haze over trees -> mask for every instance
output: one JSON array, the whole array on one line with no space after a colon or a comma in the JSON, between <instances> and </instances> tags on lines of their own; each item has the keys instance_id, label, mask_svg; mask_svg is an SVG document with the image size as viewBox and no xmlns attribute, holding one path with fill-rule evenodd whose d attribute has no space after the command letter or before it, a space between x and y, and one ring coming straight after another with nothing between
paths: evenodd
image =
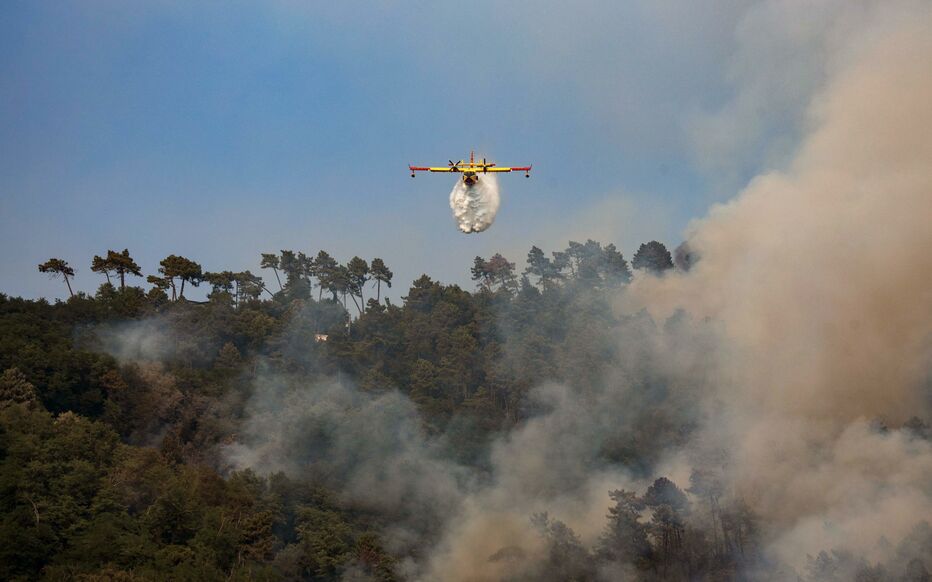
<instances>
[{"instance_id":1,"label":"haze over trees","mask_svg":"<svg viewBox=\"0 0 932 582\"><path fill-rule=\"evenodd\" d=\"M598 537L586 541L554 513L528 514L545 554L520 580L785 580L786 568L761 551L765 528L746 503L725 485L723 459L702 459L684 483L654 473L668 447L689 440L697 423L694 402L675 397L674 382L683 381L652 361L649 345L678 337L672 332L686 324L682 313L659 323L644 315L617 317L609 303L633 278L628 262L616 246L587 239L551 253L532 246L521 266L500 254L475 258L469 270L476 288L468 290L420 276L397 305L381 297L381 286L391 287L393 274L383 260L353 257L343 265L323 249L315 254L289 250L261 254L261 267L275 279L270 290L262 278L248 271L210 270L179 254L166 257L144 291L125 279L144 275L126 250L92 258L91 270L108 278L94 296L75 292L67 302L0 298L0 579L167 580L400 580L431 551L444 524L431 521L419 498L402 507L353 503L341 464L317 466L339 433L330 420L305 428L296 442L309 450L286 450L312 469L262 473L232 466L227 452L249 431L250 398L262 386L274 392L336 378L349 379L367 399L399 395L414 408L419 429L439 454L480 479L488 478L492 444L541 415L550 404L534 397L534 388L555 381L585 400L608 390L621 374L638 390L598 449L599 462L623 468L650 486L605 490L607 512ZM808 570L792 574L803 580L928 580L932 527L919 524L883 563L842 552L811 551ZM656 275L675 268L664 244L653 241L639 247L630 266ZM527 558L520 547L505 545L478 561L518 563ZM69 282L76 272L62 259L49 259L38 270ZM900 428L913 438L928 441L929 425L917 417ZM185 300L185 287L210 285L206 303ZM368 493L381 501L392 493L376 479ZM386 438L374 431L353 436L364 441ZM398 521L417 525L398 536ZM347 412L363 407L358 399L344 405ZM625 347L607 338L625 336Z\"/></svg>"}]
</instances>

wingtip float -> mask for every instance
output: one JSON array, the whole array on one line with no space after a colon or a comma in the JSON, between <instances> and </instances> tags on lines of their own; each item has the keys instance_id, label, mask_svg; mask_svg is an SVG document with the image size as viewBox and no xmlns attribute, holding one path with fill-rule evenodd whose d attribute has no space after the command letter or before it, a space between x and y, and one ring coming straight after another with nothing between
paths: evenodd
<instances>
[{"instance_id":1,"label":"wingtip float","mask_svg":"<svg viewBox=\"0 0 932 582\"><path fill-rule=\"evenodd\" d=\"M476 161L474 157L474 152L471 151L468 163L462 160L455 162L450 159L447 166L430 167L409 165L412 179L416 176L416 172L420 171L435 172L447 172L462 173L464 185L471 186L477 183L480 178L480 174L510 172L516 171L525 173L525 177L528 178L533 165L524 166L508 167L497 166L495 163L487 162L485 158L480 161Z\"/></svg>"}]
</instances>

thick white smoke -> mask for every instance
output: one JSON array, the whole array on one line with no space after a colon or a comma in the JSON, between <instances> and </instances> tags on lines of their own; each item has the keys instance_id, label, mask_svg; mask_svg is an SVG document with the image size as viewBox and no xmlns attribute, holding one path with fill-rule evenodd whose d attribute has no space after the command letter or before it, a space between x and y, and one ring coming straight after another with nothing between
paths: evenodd
<instances>
[{"instance_id":1,"label":"thick white smoke","mask_svg":"<svg viewBox=\"0 0 932 582\"><path fill-rule=\"evenodd\" d=\"M932 16L926 3L892 2L829 63L825 87L812 102L810 131L786 171L759 176L731 203L716 208L694 228L689 243L700 259L690 272L659 277L641 276L624 292L620 308L635 314L644 308L660 322L679 308L714 323L710 338L672 329L660 335L611 338L635 362L604 387L581 393L560 385L538 386L529 397L542 412L492 444L487 478L470 480L417 432L414 408L400 396L349 396L334 388L313 388L295 402L265 401L259 392L248 407L247 445L227 450L236 466L293 468L276 460L305 452L304 462L339 476L342 489L353 501L371 508L373 492L390 491L373 499L402 516L393 523L398 530L423 532L423 516L439 517L439 541L407 566L410 579L453 581L531 579L548 552L527 516L550 510L591 546L604 526L610 488L645 489L646 482L601 457L601 449L619 431L647 415L638 408L655 395L628 370L665 373L668 402L689 403L685 411L663 410L702 423L690 443L670 443L668 459L653 471L686 487L692 469L701 468L709 451L723 453L728 493L745 501L759 518L765 553L796 570L770 580L799 579L808 555L839 547L880 562L919 521L932 515L932 446L897 428L912 414L927 415L932 269L932 145L927 128L932 126ZM461 231L478 233L491 225L499 204L497 181L484 175L473 189L457 180L450 202ZM324 433L335 446L322 452L314 435ZM604 580L635 579L614 571L601 573ZM871 421L880 416L894 429L879 431ZM294 411L294 418L282 423L282 409ZM402 535L389 538L403 554Z\"/></svg>"},{"instance_id":2,"label":"thick white smoke","mask_svg":"<svg viewBox=\"0 0 932 582\"><path fill-rule=\"evenodd\" d=\"M499 188L497 178L492 174L487 174L479 177L478 182L471 186L467 185L459 178L450 194L450 205L458 227L463 233L474 233L481 232L489 228L493 223L500 204Z\"/></svg>"},{"instance_id":3,"label":"thick white smoke","mask_svg":"<svg viewBox=\"0 0 932 582\"><path fill-rule=\"evenodd\" d=\"M927 443L913 440L899 432L871 430L871 419L880 418L894 426L929 411L928 372L932 326L932 255L932 141L927 128L932 127L932 14L928 4L892 3L840 58L825 89L812 103L813 129L787 170L757 177L740 196L695 224L688 244L700 259L687 274L637 279L624 297L630 309L646 308L660 318L677 308L722 322L731 356L725 359L718 388L706 397L717 419L707 427L706 438L731 452L733 488L751 503L773 535L772 552L795 566L808 551L841 546L871 557L880 538L896 543L921 519L932 516L932 450Z\"/></svg>"},{"instance_id":4,"label":"thick white smoke","mask_svg":"<svg viewBox=\"0 0 932 582\"><path fill-rule=\"evenodd\" d=\"M656 470L686 487L691 470L703 467L705 454L718 451L725 455L727 490L745 501L759 517L766 556L794 568L787 580L806 570L806 555L838 547L881 562L921 519L932 517L932 447L902 430L878 430L872 419L882 418L896 428L913 415L929 413L928 370L932 332L932 257L932 145L927 128L932 126L932 14L927 3L890 3L833 61L827 84L811 103L811 130L787 171L759 176L738 197L695 224L689 246L701 258L691 272L660 277L639 276L618 305L627 314L646 309L660 322L680 307L698 319L716 321L715 353L678 388L692 394L696 413L706 420L698 435ZM546 506L588 540L603 525L606 501L598 486L630 486L622 475L580 461L593 458L610 425L597 422L602 411L616 413L615 423L632 422L612 400L628 396L629 407L645 397L628 391L623 380L590 403L570 393L552 403L552 414L531 420L494 449L495 485L467 497L466 510L454 520L433 559L428 579L489 580L509 576L504 564L485 558L497 545L518 545L536 560L533 531L522 516ZM668 342L684 344L685 353L665 344L657 348L667 366L686 366L693 338L671 331ZM575 488L539 486L567 475L586 475ZM554 460L581 462L576 468ZM633 346L620 337L624 351Z\"/></svg>"}]
</instances>

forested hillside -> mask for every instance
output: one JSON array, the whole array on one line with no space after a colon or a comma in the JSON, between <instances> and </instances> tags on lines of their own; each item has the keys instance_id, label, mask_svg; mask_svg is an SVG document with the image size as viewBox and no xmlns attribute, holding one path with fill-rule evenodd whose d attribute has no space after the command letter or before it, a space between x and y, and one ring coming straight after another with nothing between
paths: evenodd
<instances>
[{"instance_id":1,"label":"forested hillside","mask_svg":"<svg viewBox=\"0 0 932 582\"><path fill-rule=\"evenodd\" d=\"M442 548L468 495L504 482L502 466L520 476L553 474L517 466L526 461L567 468L548 481L528 476L526 496L558 500L561 492L584 487L582 474L600 472L607 511L595 535L574 533L555 506L525 515L537 533L537 541L498 543L467 568L501 567L516 580L666 579L929 580L932 529L918 517L913 532L879 559L813 546L806 570L792 570L761 550L769 528L720 476L729 460L712 452L684 475L661 474L669 452L686 444L706 417L695 396L716 356L716 321L696 321L683 312L658 322L643 312L621 317L613 307L637 270L650 277L688 268L697 260L683 247L672 256L660 242L643 244L629 264L616 247L589 240L549 254L534 246L521 266L500 255L477 257L471 268L474 290L418 277L397 304L384 298L385 289L399 283L383 260L354 257L343 266L323 250L314 256L292 251L261 255L262 274L208 270L189 258L169 255L156 273L144 274L126 250L93 257L86 266L103 281L94 297L79 293L60 303L0 296L0 578L14 580L391 580L435 578ZM537 438L515 435L566 402L578 407L559 429L543 429ZM893 428L875 420L874 429L926 443L931 433L922 418ZM59 258L38 266L72 290L73 267ZM205 303L185 299L192 285L211 289Z\"/></svg>"}]
</instances>

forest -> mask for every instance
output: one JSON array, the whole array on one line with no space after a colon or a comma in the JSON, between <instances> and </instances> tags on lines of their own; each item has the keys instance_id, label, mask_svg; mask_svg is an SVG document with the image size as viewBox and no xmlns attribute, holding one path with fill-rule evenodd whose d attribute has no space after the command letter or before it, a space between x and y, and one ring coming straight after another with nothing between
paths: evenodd
<instances>
[{"instance_id":1,"label":"forest","mask_svg":"<svg viewBox=\"0 0 932 582\"><path fill-rule=\"evenodd\" d=\"M343 265L326 251L261 253L261 273L209 270L188 257L168 255L155 273L143 273L127 249L94 256L86 266L102 283L94 296L73 291L74 266L52 257L37 269L60 280L70 297L63 302L0 296L0 580L466 580L491 567L509 580L688 580L929 581L932 527L923 519L880 560L838 548L811 548L798 569L765 552L770 528L722 476L729 459L712 452L683 477L660 473L667 452L689 443L705 419L695 400L695 386L709 381L716 323L679 312L659 322L644 312L621 316L612 308L634 277L688 271L698 260L684 244L672 253L659 241L644 243L628 262L616 246L590 240L550 253L533 246L521 265L498 254L466 264L475 288L444 284L424 274L395 302L384 296L398 282L383 259L353 257ZM548 475L521 483L527 497L544 501L523 517L537 539L501 543L468 563L445 560L460 518L509 476ZM582 487L592 474L627 477L599 490L607 506L595 535L577 533L560 512L559 494ZM552 440L522 440L539 420L581 403ZM915 417L899 427L874 420L874 432L895 431L923 443L932 438L926 419ZM205 302L184 295L204 285L209 291ZM551 469L526 469L540 453Z\"/></svg>"}]
</instances>

